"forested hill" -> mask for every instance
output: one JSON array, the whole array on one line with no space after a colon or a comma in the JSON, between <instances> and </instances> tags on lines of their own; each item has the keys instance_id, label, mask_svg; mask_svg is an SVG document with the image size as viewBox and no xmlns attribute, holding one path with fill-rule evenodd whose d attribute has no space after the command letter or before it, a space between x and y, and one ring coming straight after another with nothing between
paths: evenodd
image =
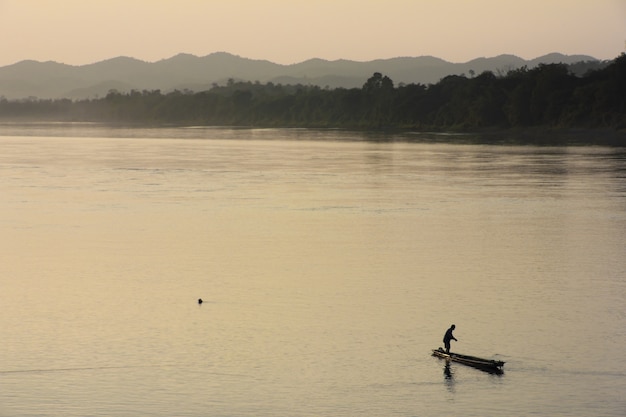
<instances>
[{"instance_id":1,"label":"forested hill","mask_svg":"<svg viewBox=\"0 0 626 417\"><path fill-rule=\"evenodd\" d=\"M626 55L622 54L605 67L580 76L574 75L565 64L543 64L531 69L524 67L500 76L488 71L472 76L448 76L434 84L395 84L391 78L377 71L359 88L322 88L315 86L231 81L225 86L217 86L210 90L198 93L176 91L165 94L158 90L135 91L128 93L112 91L101 99L77 100L0 100L0 118L7 120L40 120L189 125L288 127L393 128L428 130L467 130L491 128L515 128L538 127L608 129L616 131L626 131Z\"/></svg>"},{"instance_id":2,"label":"forested hill","mask_svg":"<svg viewBox=\"0 0 626 417\"><path fill-rule=\"evenodd\" d=\"M533 68L540 64L562 63L570 65L575 72L581 74L592 68L602 67L607 62L583 55L565 55L554 52L528 61L513 55L503 55L487 58L479 58L463 63L454 63L430 56L392 58L361 62L346 60L331 61L319 59L311 59L297 64L283 65L264 60L253 60L222 52L200 57L187 54L180 54L170 58L151 63L128 57L119 57L87 65L75 66L53 62L24 61L0 68L0 96L8 99L37 98L62 98L79 99L104 97L111 88L123 92L159 89L164 92L176 90L205 91L216 85L225 85L228 79L277 84L299 84L332 88L358 88L374 72L381 72L394 79L396 83L434 83L449 75L480 73L487 70L499 74L525 66Z\"/></svg>"}]
</instances>

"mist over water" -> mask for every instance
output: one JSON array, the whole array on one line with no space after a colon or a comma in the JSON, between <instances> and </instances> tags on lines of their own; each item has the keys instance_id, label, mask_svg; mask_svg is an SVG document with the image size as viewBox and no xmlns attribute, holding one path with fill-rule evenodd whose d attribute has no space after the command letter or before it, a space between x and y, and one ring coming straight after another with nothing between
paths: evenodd
<instances>
[{"instance_id":1,"label":"mist over water","mask_svg":"<svg viewBox=\"0 0 626 417\"><path fill-rule=\"evenodd\" d=\"M133 415L314 416L390 415L541 416L622 416L625 410L626 364L622 352L626 339L626 181L626 153L623 148L503 146L421 143L413 136L374 137L341 131L193 129L109 129L93 126L14 126L0 131L0 341L0 416L129 416ZM504 375L493 375L429 356L452 322L457 325L452 351L505 360Z\"/></svg>"}]
</instances>

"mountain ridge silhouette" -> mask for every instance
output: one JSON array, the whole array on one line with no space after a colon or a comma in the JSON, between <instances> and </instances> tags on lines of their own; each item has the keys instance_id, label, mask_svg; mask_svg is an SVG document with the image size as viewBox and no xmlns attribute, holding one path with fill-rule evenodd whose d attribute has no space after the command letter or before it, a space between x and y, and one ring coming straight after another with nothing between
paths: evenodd
<instances>
[{"instance_id":1,"label":"mountain ridge silhouette","mask_svg":"<svg viewBox=\"0 0 626 417\"><path fill-rule=\"evenodd\" d=\"M216 52L205 56L182 53L153 62L149 62L126 56L120 56L89 64L77 66L50 61L25 60L11 65L0 67L0 98L11 99L23 99L27 98L54 99L60 98L79 99L104 97L112 88L122 93L134 90L160 90L164 93L175 90L203 91L227 83L229 79L264 83L317 85L323 88L359 88L376 71L388 76L397 84L432 84L449 75L474 74L490 71L500 74L525 66L531 68L540 64L592 62L600 63L596 58L585 55L568 55L553 53L528 60L512 55L505 54L492 57L479 57L464 63L453 63L433 56L399 57L366 61L310 59L294 64L279 64L266 60L247 58L225 52Z\"/></svg>"}]
</instances>

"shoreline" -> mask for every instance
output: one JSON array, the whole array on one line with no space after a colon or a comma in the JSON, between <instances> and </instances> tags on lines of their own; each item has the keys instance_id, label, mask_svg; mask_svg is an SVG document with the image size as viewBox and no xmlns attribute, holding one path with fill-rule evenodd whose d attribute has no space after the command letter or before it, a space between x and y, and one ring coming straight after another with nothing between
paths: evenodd
<instances>
[{"instance_id":1,"label":"shoreline","mask_svg":"<svg viewBox=\"0 0 626 417\"><path fill-rule=\"evenodd\" d=\"M205 125L178 123L113 122L97 121L76 121L35 119L29 120L16 118L12 119L0 119L0 136L4 136L3 127L17 129L30 127L43 128L47 126L54 127L98 127L126 129L167 129L184 128L244 130L251 129L301 129L315 131L325 131L334 130L367 133L375 136L398 135L405 135L414 137L415 141L421 140L426 141L456 143L470 143L523 145L588 146L596 145L615 146L626 146L626 129L606 128L560 127L543 127L539 126L507 128L489 127L477 129L455 129L443 130L435 128L418 129L405 127L365 128L330 126L325 127L283 126Z\"/></svg>"}]
</instances>

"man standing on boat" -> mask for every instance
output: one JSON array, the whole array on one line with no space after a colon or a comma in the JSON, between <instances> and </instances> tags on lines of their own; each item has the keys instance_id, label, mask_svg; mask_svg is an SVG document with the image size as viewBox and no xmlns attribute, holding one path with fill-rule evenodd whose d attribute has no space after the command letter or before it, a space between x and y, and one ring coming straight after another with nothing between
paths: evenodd
<instances>
[{"instance_id":1,"label":"man standing on boat","mask_svg":"<svg viewBox=\"0 0 626 417\"><path fill-rule=\"evenodd\" d=\"M450 353L450 344L451 340L459 341L453 336L453 330L455 329L455 325L453 323L451 326L446 332L443 339L444 345L445 345L446 353Z\"/></svg>"}]
</instances>

